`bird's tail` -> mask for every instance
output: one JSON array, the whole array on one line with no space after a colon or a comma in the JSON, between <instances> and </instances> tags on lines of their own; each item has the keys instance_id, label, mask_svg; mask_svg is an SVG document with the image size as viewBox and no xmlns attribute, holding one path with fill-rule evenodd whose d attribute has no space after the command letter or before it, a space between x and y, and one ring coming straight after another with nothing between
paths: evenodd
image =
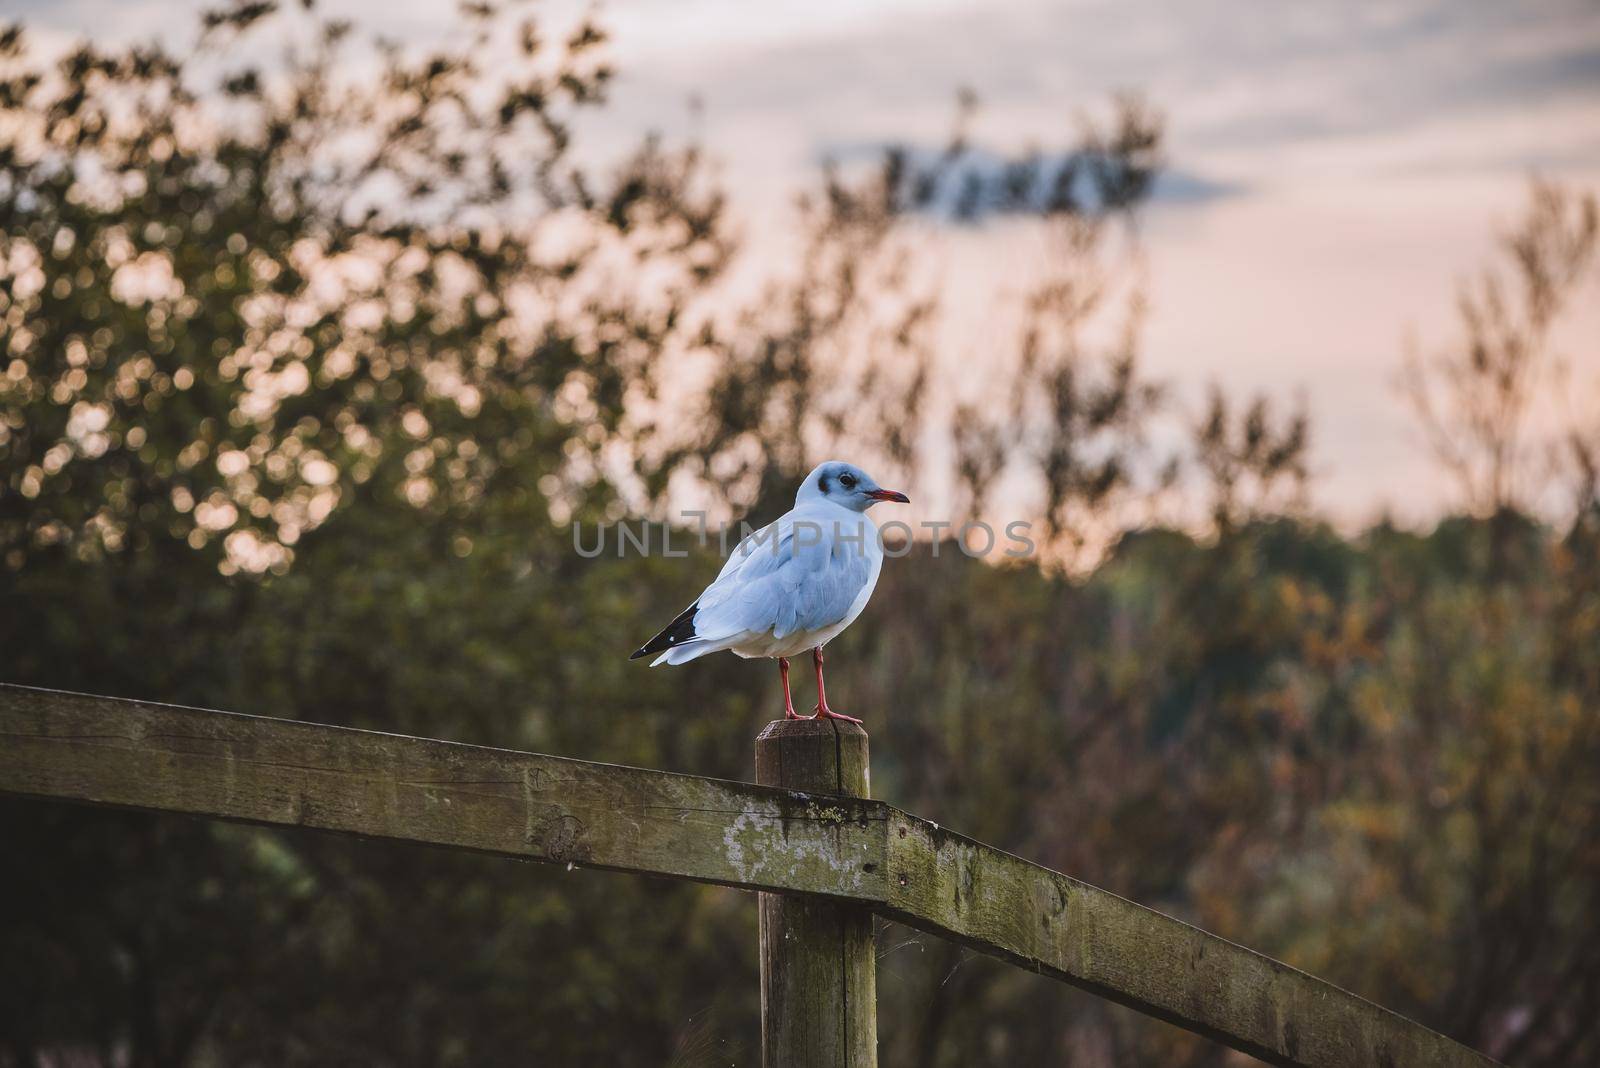
<instances>
[{"instance_id":1,"label":"bird's tail","mask_svg":"<svg viewBox=\"0 0 1600 1068\"><path fill-rule=\"evenodd\" d=\"M721 644L708 640L692 640L663 652L650 663L652 667L664 664L679 665L720 649Z\"/></svg>"}]
</instances>

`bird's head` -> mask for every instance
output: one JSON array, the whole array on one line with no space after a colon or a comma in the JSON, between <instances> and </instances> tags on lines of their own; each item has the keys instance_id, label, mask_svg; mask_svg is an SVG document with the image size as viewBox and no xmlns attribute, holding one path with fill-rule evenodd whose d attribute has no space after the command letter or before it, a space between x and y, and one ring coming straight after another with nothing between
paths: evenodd
<instances>
[{"instance_id":1,"label":"bird's head","mask_svg":"<svg viewBox=\"0 0 1600 1068\"><path fill-rule=\"evenodd\" d=\"M812 499L823 498L853 511L862 512L881 501L910 503L905 494L879 487L875 480L858 467L841 461L829 461L818 465L804 480L796 497L796 505Z\"/></svg>"}]
</instances>

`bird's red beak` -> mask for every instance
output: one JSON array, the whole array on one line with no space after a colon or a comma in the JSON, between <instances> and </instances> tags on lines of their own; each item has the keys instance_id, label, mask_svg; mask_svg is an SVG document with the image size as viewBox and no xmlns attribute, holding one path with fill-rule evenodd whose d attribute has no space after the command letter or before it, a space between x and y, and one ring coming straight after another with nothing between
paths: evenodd
<instances>
[{"instance_id":1,"label":"bird's red beak","mask_svg":"<svg viewBox=\"0 0 1600 1068\"><path fill-rule=\"evenodd\" d=\"M868 491L866 495L876 500L899 503L909 503L909 498L901 492L882 489Z\"/></svg>"}]
</instances>

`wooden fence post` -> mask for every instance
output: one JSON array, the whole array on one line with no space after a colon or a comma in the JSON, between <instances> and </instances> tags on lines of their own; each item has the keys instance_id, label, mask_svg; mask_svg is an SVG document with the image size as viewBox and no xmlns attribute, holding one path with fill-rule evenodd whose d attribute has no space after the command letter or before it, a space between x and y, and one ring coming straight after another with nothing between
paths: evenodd
<instances>
[{"instance_id":1,"label":"wooden fence post","mask_svg":"<svg viewBox=\"0 0 1600 1068\"><path fill-rule=\"evenodd\" d=\"M868 908L780 894L760 893L759 914L763 1065L767 1068L875 1068L877 1062L875 966L872 914ZM756 741L757 782L811 794L869 797L868 738L862 727L836 720L779 720L768 724Z\"/></svg>"}]
</instances>

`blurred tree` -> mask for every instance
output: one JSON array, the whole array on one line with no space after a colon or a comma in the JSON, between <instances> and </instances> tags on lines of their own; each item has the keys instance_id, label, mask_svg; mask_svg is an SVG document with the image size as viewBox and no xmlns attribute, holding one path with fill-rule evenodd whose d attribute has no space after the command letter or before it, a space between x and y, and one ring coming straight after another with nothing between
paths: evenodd
<instances>
[{"instance_id":1,"label":"blurred tree","mask_svg":"<svg viewBox=\"0 0 1600 1068\"><path fill-rule=\"evenodd\" d=\"M1005 168L1001 193L987 197L1012 213L1032 205L1044 229L1045 253L1040 269L1025 282L1015 340L1001 338L981 358L996 369L976 398L958 404L954 419L955 471L967 516L982 519L994 489L1008 479L1042 523L1039 540L1046 557L1071 561L1104 529L1123 495L1148 493L1153 487L1138 484L1145 433L1163 398L1161 388L1145 376L1139 362L1138 341L1144 308L1142 281L1112 249L1119 229L1131 237L1133 216L1146 200L1161 162L1162 119L1139 98L1127 95L1119 100L1108 127L1085 120L1081 145L1048 164L1037 154ZM936 194L938 184L923 183L924 197Z\"/></svg>"},{"instance_id":2,"label":"blurred tree","mask_svg":"<svg viewBox=\"0 0 1600 1068\"><path fill-rule=\"evenodd\" d=\"M1543 482L1536 468L1549 459L1536 448L1544 437L1529 426L1535 405L1552 384L1557 356L1550 346L1550 330L1572 298L1594 258L1600 231L1600 208L1594 194L1571 191L1553 182L1534 180L1524 218L1500 239L1508 269L1486 268L1477 278L1461 284L1458 302L1463 332L1460 345L1427 358L1413 348L1407 358L1401 384L1418 417L1435 457L1457 478L1466 506L1482 516L1533 507L1530 484Z\"/></svg>"},{"instance_id":3,"label":"blurred tree","mask_svg":"<svg viewBox=\"0 0 1600 1068\"><path fill-rule=\"evenodd\" d=\"M1235 424L1228 399L1218 386L1212 385L1206 414L1194 430L1196 462L1204 473L1210 495L1209 518L1219 534L1226 535L1245 523L1305 506L1309 420L1302 408L1274 428L1270 406L1265 398L1256 398Z\"/></svg>"},{"instance_id":4,"label":"blurred tree","mask_svg":"<svg viewBox=\"0 0 1600 1068\"><path fill-rule=\"evenodd\" d=\"M873 166L825 165L821 191L799 200L800 254L725 331L705 334L701 350L711 358L711 382L692 430L663 452L668 470L687 462L743 505L787 506L793 485L811 466L847 445L875 469L911 485L925 469L923 449L928 438L954 440L962 510L978 517L995 482L1008 477L1025 485L1047 521L1049 549L1066 551L1082 543L1082 527L1117 491L1129 489L1142 434L1160 395L1138 366L1137 333L1143 310L1138 279L1121 278L1113 237L1119 223L1127 234L1160 165L1161 119L1137 96L1120 98L1108 122L1084 121L1073 145L1049 157L1034 153L988 170L969 140L976 96L963 92L949 142L937 153L891 144ZM1027 217L1044 231L1045 256L1025 286L1014 328L989 339L965 364L986 373L946 376L944 396L929 398L935 332L944 312L942 283L927 267L931 225L978 222L995 214ZM1112 324L1111 344L1090 340Z\"/></svg>"},{"instance_id":5,"label":"blurred tree","mask_svg":"<svg viewBox=\"0 0 1600 1068\"><path fill-rule=\"evenodd\" d=\"M184 61L157 47L106 55L85 44L49 72L30 57L19 30L5 35L1 96L8 133L0 166L5 374L0 380L1 560L14 571L37 552L134 553L173 539L218 553L224 570L285 570L299 538L355 499L402 500L432 519L443 546L454 515L486 495L596 491L599 452L621 420L621 396L676 326L686 302L715 276L727 255L718 195L699 190L695 154L668 155L651 143L603 183L568 163L572 114L599 101L611 71L593 55L604 34L583 22L562 46L545 45L531 21L509 25L487 5L470 9L467 41L417 56L398 49L352 54L347 24L273 15L275 5L250 3L207 15L196 55ZM261 62L276 29L285 49L281 65Z\"/></svg>"},{"instance_id":6,"label":"blurred tree","mask_svg":"<svg viewBox=\"0 0 1600 1068\"><path fill-rule=\"evenodd\" d=\"M907 471L915 466L936 298L912 275L895 199L897 170L892 162L856 186L829 167L820 197L802 197L798 205L801 250L793 269L781 273L721 331L707 330L701 339L701 354L709 359L711 381L691 419L670 413L676 427L662 429L667 466L686 463L740 508L787 508L800 477L844 442L872 442L878 469Z\"/></svg>"}]
</instances>

